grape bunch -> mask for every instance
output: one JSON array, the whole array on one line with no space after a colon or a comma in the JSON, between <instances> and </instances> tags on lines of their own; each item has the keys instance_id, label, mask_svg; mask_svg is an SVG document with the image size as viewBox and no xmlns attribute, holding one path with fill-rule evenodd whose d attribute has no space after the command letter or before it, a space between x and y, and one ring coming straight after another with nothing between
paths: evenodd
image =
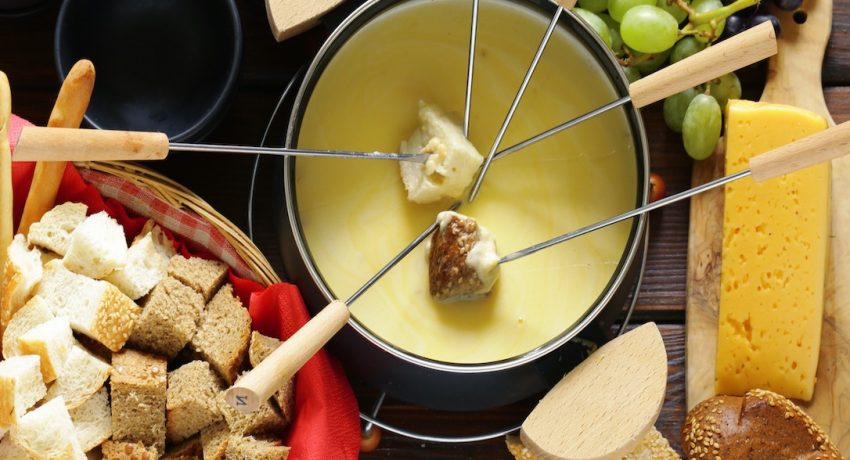
<instances>
[{"instance_id":1,"label":"grape bunch","mask_svg":"<svg viewBox=\"0 0 850 460\"><path fill-rule=\"evenodd\" d=\"M764 0L761 5L757 0L710 0L578 0L578 6L572 10L593 29L617 57L627 78L633 82L669 63L675 63L700 51L721 39L734 35L763 22L771 21L778 35L779 21L764 10L764 4L772 0ZM698 87L689 89L666 99L663 108L664 120L671 130L682 133L684 146L689 155L696 159L704 159L713 152L719 139L722 125L722 113L727 101L741 96L741 83L733 72ZM802 0L773 0L781 10L797 10Z\"/></svg>"}]
</instances>

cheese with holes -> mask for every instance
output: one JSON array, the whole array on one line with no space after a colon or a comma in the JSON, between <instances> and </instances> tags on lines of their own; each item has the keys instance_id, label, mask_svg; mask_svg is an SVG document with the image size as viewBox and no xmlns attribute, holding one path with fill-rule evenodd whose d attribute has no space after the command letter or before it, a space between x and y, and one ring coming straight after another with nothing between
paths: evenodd
<instances>
[{"instance_id":1,"label":"cheese with holes","mask_svg":"<svg viewBox=\"0 0 850 460\"><path fill-rule=\"evenodd\" d=\"M722 261L716 372L716 390L718 394L741 395L753 388L769 389L790 398L810 401L814 388L821 334L829 222L830 165L825 163L761 183L745 178L726 186L723 231ZM826 121L814 113L788 106L744 101L730 101L727 107L726 126L726 175L747 169L749 158L828 128Z\"/></svg>"}]
</instances>

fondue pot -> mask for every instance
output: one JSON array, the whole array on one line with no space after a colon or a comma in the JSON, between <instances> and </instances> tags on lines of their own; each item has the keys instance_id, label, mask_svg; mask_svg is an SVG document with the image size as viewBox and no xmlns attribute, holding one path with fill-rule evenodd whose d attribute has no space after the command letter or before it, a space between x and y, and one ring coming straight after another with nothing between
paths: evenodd
<instances>
[{"instance_id":1,"label":"fondue pot","mask_svg":"<svg viewBox=\"0 0 850 460\"><path fill-rule=\"evenodd\" d=\"M484 363L456 363L432 359L412 353L382 338L353 316L330 343L332 350L343 362L348 372L401 400L437 409L458 410L477 410L495 407L522 400L548 389L587 355L586 339L605 340L642 274L647 223L644 215L631 221L626 242L610 278L595 300L586 305L578 320L555 337L520 355ZM287 278L299 286L307 304L314 314L332 300L349 293L336 293L325 278L306 237L297 195L296 173L301 160L290 157L278 162L278 178L284 193L279 193L277 208L280 240ZM320 49L304 75L290 115L286 141L288 147L298 146L305 114L314 91L329 64L350 38L367 25L399 5L423 0L369 0L344 19ZM557 27L574 37L600 71L599 77L608 81L616 97L628 96L628 82L615 58L596 34L570 12L564 12ZM648 157L646 137L638 109L628 105L620 109L630 137L629 141L634 157L634 201L627 205L636 207L646 203L648 195ZM528 9L543 18L550 18L556 5L544 0L488 0L492 2L506 2ZM557 308L557 300L553 298L551 308ZM457 34L467 34L468 30L457 30ZM576 66L590 64L575 61ZM549 94L554 99L560 94ZM561 233L573 228L562 228Z\"/></svg>"}]
</instances>

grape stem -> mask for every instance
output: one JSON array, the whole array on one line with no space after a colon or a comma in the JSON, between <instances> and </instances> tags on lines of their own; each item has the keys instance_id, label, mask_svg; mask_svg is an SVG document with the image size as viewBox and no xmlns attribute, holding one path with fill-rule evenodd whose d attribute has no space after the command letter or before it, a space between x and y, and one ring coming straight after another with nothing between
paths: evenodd
<instances>
[{"instance_id":1,"label":"grape stem","mask_svg":"<svg viewBox=\"0 0 850 460\"><path fill-rule=\"evenodd\" d=\"M690 17L696 14L695 12L685 0L668 0L668 5L675 4L681 9L687 13L689 17Z\"/></svg>"},{"instance_id":2,"label":"grape stem","mask_svg":"<svg viewBox=\"0 0 850 460\"><path fill-rule=\"evenodd\" d=\"M717 9L700 13L695 13L692 9L689 15L689 24L685 27L697 26L705 24L716 24L716 22L724 19L739 11L758 4L760 0L736 0L735 2ZM683 0L675 0L679 2Z\"/></svg>"}]
</instances>

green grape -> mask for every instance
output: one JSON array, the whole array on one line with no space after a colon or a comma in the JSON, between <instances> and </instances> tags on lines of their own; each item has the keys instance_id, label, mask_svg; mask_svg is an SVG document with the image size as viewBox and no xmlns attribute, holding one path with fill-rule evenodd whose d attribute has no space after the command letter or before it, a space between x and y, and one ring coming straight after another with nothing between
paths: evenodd
<instances>
[{"instance_id":1,"label":"green grape","mask_svg":"<svg viewBox=\"0 0 850 460\"><path fill-rule=\"evenodd\" d=\"M704 94L699 94L694 97L685 113L682 126L682 131L685 150L694 160L702 160L708 157L713 153L720 136L722 118L720 106L714 97Z\"/></svg>"},{"instance_id":2,"label":"green grape","mask_svg":"<svg viewBox=\"0 0 850 460\"><path fill-rule=\"evenodd\" d=\"M598 13L602 12L606 10L608 1L606 0L578 0L578 6L586 10L590 11L594 13Z\"/></svg>"},{"instance_id":3,"label":"green grape","mask_svg":"<svg viewBox=\"0 0 850 460\"><path fill-rule=\"evenodd\" d=\"M608 0L608 11L611 17L618 22L622 22L622 20L627 11L636 6L643 5L655 5L657 0Z\"/></svg>"},{"instance_id":4,"label":"green grape","mask_svg":"<svg viewBox=\"0 0 850 460\"><path fill-rule=\"evenodd\" d=\"M590 11L579 8L573 8L573 12L585 21L599 36L606 45L610 48L612 47L612 41L608 27L602 19L598 16Z\"/></svg>"},{"instance_id":5,"label":"green grape","mask_svg":"<svg viewBox=\"0 0 850 460\"><path fill-rule=\"evenodd\" d=\"M610 34L612 43L611 48L618 57L624 55L623 42L619 31L620 25L615 21L607 13L601 13L597 15L605 22L609 29L609 34Z\"/></svg>"},{"instance_id":6,"label":"green grape","mask_svg":"<svg viewBox=\"0 0 850 460\"><path fill-rule=\"evenodd\" d=\"M670 57L671 64L691 56L706 48L707 45L699 42L693 35L680 39L673 48Z\"/></svg>"},{"instance_id":7,"label":"green grape","mask_svg":"<svg viewBox=\"0 0 850 460\"><path fill-rule=\"evenodd\" d=\"M742 92L741 84L737 76L733 73L729 73L720 77L720 78L709 85L710 94L717 100L721 108L724 110L729 99L740 99Z\"/></svg>"},{"instance_id":8,"label":"green grape","mask_svg":"<svg viewBox=\"0 0 850 460\"><path fill-rule=\"evenodd\" d=\"M631 52L633 61L638 63L631 65L634 67L643 75L656 71L659 68L666 62L671 51L667 50L660 53L650 54L649 55L635 51Z\"/></svg>"},{"instance_id":9,"label":"green grape","mask_svg":"<svg viewBox=\"0 0 850 460\"><path fill-rule=\"evenodd\" d=\"M713 41L720 37L725 27L725 19L717 21L717 27L715 30L711 24L703 24L696 27L695 30L702 33L695 36L698 41L702 43L708 43L709 39L702 35L707 34L711 34L713 38L710 40ZM705 13L723 7L721 0L695 0L691 6L695 13Z\"/></svg>"},{"instance_id":10,"label":"green grape","mask_svg":"<svg viewBox=\"0 0 850 460\"><path fill-rule=\"evenodd\" d=\"M678 23L670 14L660 8L650 5L639 5L629 10L623 18L621 25L621 35L624 42L631 48L646 53L658 53L672 48L678 38Z\"/></svg>"},{"instance_id":11,"label":"green grape","mask_svg":"<svg viewBox=\"0 0 850 460\"><path fill-rule=\"evenodd\" d=\"M689 105L694 98L698 94L695 88L691 88L666 98L663 105L663 116L666 124L672 131L682 133L682 126L685 115Z\"/></svg>"},{"instance_id":12,"label":"green grape","mask_svg":"<svg viewBox=\"0 0 850 460\"><path fill-rule=\"evenodd\" d=\"M632 67L623 66L622 69L627 78L630 83L632 83L640 79L642 77L636 68Z\"/></svg>"},{"instance_id":13,"label":"green grape","mask_svg":"<svg viewBox=\"0 0 850 460\"><path fill-rule=\"evenodd\" d=\"M669 0L657 0L657 6L672 15L680 25L688 16L688 13L676 4L675 1ZM668 3L668 1L672 1L672 3ZM684 3L689 3L687 0Z\"/></svg>"}]
</instances>

